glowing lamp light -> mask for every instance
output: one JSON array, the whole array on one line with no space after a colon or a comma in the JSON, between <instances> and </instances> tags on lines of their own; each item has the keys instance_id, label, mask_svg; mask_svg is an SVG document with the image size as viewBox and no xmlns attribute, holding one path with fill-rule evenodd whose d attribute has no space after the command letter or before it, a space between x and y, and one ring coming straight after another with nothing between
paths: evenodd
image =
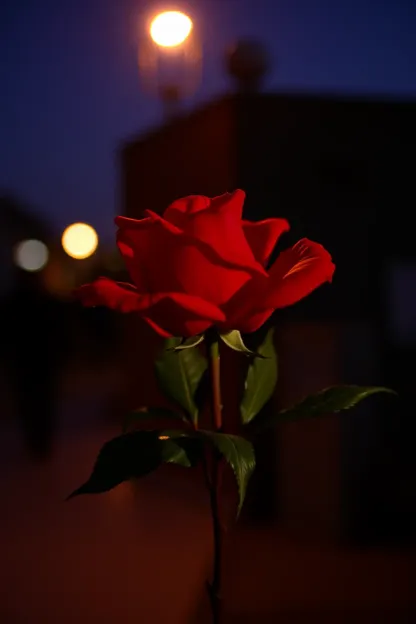
<instances>
[{"instance_id":1,"label":"glowing lamp light","mask_svg":"<svg viewBox=\"0 0 416 624\"><path fill-rule=\"evenodd\" d=\"M65 252L71 257L77 259L84 259L89 257L96 251L98 244L98 235L93 227L85 223L74 223L66 228L62 236L62 246Z\"/></svg>"},{"instance_id":2,"label":"glowing lamp light","mask_svg":"<svg viewBox=\"0 0 416 624\"><path fill-rule=\"evenodd\" d=\"M168 48L178 46L184 42L188 37L193 27L192 20L184 13L177 11L167 11L157 15L152 21L150 27L150 35L153 41L159 46Z\"/></svg>"},{"instance_id":3,"label":"glowing lamp light","mask_svg":"<svg viewBox=\"0 0 416 624\"><path fill-rule=\"evenodd\" d=\"M44 268L48 261L49 257L48 249L44 243L38 240L31 239L23 241L16 246L14 253L14 260L17 266L25 271L36 272Z\"/></svg>"}]
</instances>

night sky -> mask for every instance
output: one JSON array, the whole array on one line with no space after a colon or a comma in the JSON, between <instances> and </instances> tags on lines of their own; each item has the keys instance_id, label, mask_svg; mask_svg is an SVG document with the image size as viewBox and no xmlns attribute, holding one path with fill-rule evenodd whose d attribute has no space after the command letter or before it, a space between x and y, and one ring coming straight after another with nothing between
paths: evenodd
<instances>
[{"instance_id":1,"label":"night sky","mask_svg":"<svg viewBox=\"0 0 416 624\"><path fill-rule=\"evenodd\" d=\"M1 0L0 5L0 189L11 191L49 219L57 232L76 219L90 222L106 240L112 237L113 219L118 204L116 149L122 140L134 136L161 121L161 108L141 93L136 60L138 34L144 10L161 8L161 3L137 0ZM222 55L227 44L244 35L264 40L276 64L267 84L268 89L384 94L400 97L416 96L416 0L201 0L188 3L165 4L163 8L185 8L195 20L203 37L205 64L203 84L190 106L225 92L230 86L222 68Z\"/></svg>"}]
</instances>

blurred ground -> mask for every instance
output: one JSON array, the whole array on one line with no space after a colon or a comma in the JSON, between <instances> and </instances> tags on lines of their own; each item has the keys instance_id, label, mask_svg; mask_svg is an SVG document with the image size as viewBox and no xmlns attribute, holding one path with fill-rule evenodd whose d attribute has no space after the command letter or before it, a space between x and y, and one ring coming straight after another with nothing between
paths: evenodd
<instances>
[{"instance_id":1,"label":"blurred ground","mask_svg":"<svg viewBox=\"0 0 416 624\"><path fill-rule=\"evenodd\" d=\"M64 503L65 496L87 477L101 443L119 432L119 427L103 423L100 417L118 383L117 373L97 369L92 374L73 370L63 385L64 401L60 416L60 430L53 458L49 464L35 466L24 456L17 430L10 418L2 417L0 436L0 494L2 505L0 520L0 624L115 624L208 623L203 587L211 556L211 539L207 500L196 478L176 467L171 467L145 479L137 485L126 484L105 495L83 497ZM278 528L252 528L242 525L228 532L224 570L225 574L224 597L229 612L225 622L231 624L267 624L272 622L301 624L409 624L416 621L415 556L410 552L351 551L290 537Z\"/></svg>"}]
</instances>

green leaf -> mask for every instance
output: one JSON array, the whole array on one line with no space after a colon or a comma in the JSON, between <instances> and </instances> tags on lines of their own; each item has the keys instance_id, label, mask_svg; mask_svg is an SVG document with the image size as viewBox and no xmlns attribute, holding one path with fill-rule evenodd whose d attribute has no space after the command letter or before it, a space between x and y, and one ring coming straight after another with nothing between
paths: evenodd
<instances>
[{"instance_id":1,"label":"green leaf","mask_svg":"<svg viewBox=\"0 0 416 624\"><path fill-rule=\"evenodd\" d=\"M194 348L195 347L204 341L204 335L199 335L192 337L182 341L181 342L178 346L172 347L168 350L174 351L178 351L186 349Z\"/></svg>"},{"instance_id":2,"label":"green leaf","mask_svg":"<svg viewBox=\"0 0 416 624\"><path fill-rule=\"evenodd\" d=\"M223 456L232 469L237 482L239 498L237 516L240 514L244 501L249 480L255 468L256 463L254 449L253 445L243 437L207 431L200 431L199 434L210 441L218 452Z\"/></svg>"},{"instance_id":3,"label":"green leaf","mask_svg":"<svg viewBox=\"0 0 416 624\"><path fill-rule=\"evenodd\" d=\"M91 474L88 480L80 487L68 496L67 500L82 494L103 493L132 478L143 477L156 469L163 463L170 463L188 467L195 467L203 456L203 445L201 439L196 437L194 431L189 435L182 431L165 431L153 430L131 432L117 437L104 444L99 453Z\"/></svg>"},{"instance_id":4,"label":"green leaf","mask_svg":"<svg viewBox=\"0 0 416 624\"><path fill-rule=\"evenodd\" d=\"M167 431L160 434L159 439L163 441L162 459L166 463L172 463L187 467L195 467L203 457L203 445L200 439L196 437L194 433L187 435L183 432L179 431Z\"/></svg>"},{"instance_id":5,"label":"green leaf","mask_svg":"<svg viewBox=\"0 0 416 624\"><path fill-rule=\"evenodd\" d=\"M135 422L139 423L149 421L172 420L179 421L181 420L187 422L187 419L180 413L168 409L156 407L142 407L127 414L124 420L123 427L123 433L126 433L131 424Z\"/></svg>"},{"instance_id":6,"label":"green leaf","mask_svg":"<svg viewBox=\"0 0 416 624\"><path fill-rule=\"evenodd\" d=\"M283 421L290 421L321 416L347 410L355 406L364 399L372 395L379 393L383 393L396 394L393 390L383 387L347 385L340 385L327 388L307 397L292 407L283 410L269 418L262 423L262 428L267 428Z\"/></svg>"},{"instance_id":7,"label":"green leaf","mask_svg":"<svg viewBox=\"0 0 416 624\"><path fill-rule=\"evenodd\" d=\"M194 399L195 394L202 377L207 368L207 360L198 349L191 348L178 351L169 350L172 345L172 341L167 341L167 348L160 354L155 363L156 375L160 388L167 398L171 399L184 409L192 422L196 424L198 420L198 409Z\"/></svg>"},{"instance_id":8,"label":"green leaf","mask_svg":"<svg viewBox=\"0 0 416 624\"><path fill-rule=\"evenodd\" d=\"M265 340L259 347L258 352L263 358L257 358L250 363L246 377L244 394L240 405L242 424L247 424L252 421L270 399L272 397L277 380L278 374L278 370L277 357L273 341L274 329L271 329L266 336Z\"/></svg>"},{"instance_id":9,"label":"green leaf","mask_svg":"<svg viewBox=\"0 0 416 624\"><path fill-rule=\"evenodd\" d=\"M174 441L168 439L164 441L162 453L163 462L166 463L178 464L184 467L191 467L191 462L187 455L186 450Z\"/></svg>"},{"instance_id":10,"label":"green leaf","mask_svg":"<svg viewBox=\"0 0 416 624\"><path fill-rule=\"evenodd\" d=\"M244 343L241 335L238 330L234 330L224 334L220 334L220 337L225 344L230 348L240 353L256 357L265 357L258 353L254 352L247 348Z\"/></svg>"},{"instance_id":11,"label":"green leaf","mask_svg":"<svg viewBox=\"0 0 416 624\"><path fill-rule=\"evenodd\" d=\"M159 437L159 431L142 431L133 432L116 437L105 444L100 451L89 479L69 496L67 500L76 496L83 494L103 493L132 478L143 477L156 469L163 461L162 453L163 444Z\"/></svg>"}]
</instances>

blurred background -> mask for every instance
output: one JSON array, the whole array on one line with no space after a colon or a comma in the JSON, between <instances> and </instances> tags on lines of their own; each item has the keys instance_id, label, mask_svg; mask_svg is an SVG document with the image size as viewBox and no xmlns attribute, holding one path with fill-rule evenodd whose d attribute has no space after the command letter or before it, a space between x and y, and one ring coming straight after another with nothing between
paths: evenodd
<instances>
[{"instance_id":1,"label":"blurred background","mask_svg":"<svg viewBox=\"0 0 416 624\"><path fill-rule=\"evenodd\" d=\"M6 624L208 622L204 583L211 566L211 537L208 505L200 477L172 466L136 484L125 484L106 494L64 502L65 496L87 478L101 444L118 433L126 410L160 402L149 358L162 345L138 319L101 309L83 309L71 299L73 288L100 275L127 279L114 242L114 215L140 218L147 207L160 213L173 199L190 194L216 195L242 187L247 193L246 218L286 217L293 226L282 242L283 249L303 236L319 241L331 252L337 267L334 282L273 318L281 372L275 397L265 409L275 410L332 383L387 385L399 392L399 400L372 398L351 413L284 425L258 442L258 470L250 488L245 512L238 526L233 526L233 481L226 485L224 512L228 525L224 564L224 595L229 623L410 623L416 621L415 563L416 487L414 387L416 344L416 250L411 220L415 205L416 85L416 3L412 0L297 0L199 0L175 3L137 0L2 0L0 11L0 294L2 338L0 342L0 500L0 622ZM235 421L242 360L224 352L227 414Z\"/></svg>"}]
</instances>

